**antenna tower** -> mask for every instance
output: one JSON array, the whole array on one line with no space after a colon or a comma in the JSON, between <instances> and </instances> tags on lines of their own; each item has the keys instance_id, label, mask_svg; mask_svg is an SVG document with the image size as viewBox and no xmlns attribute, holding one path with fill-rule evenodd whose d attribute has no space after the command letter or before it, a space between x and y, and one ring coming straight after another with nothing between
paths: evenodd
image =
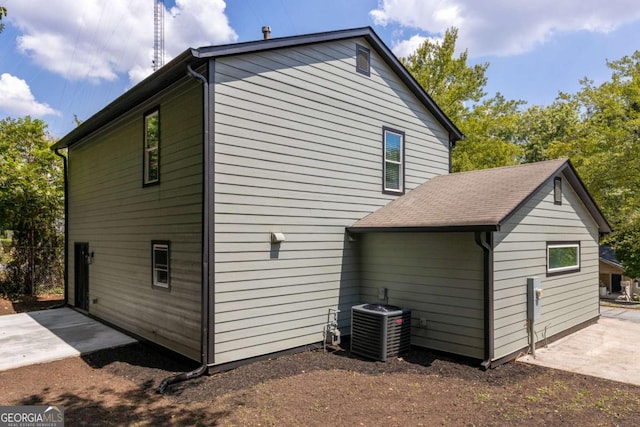
<instances>
[{"instance_id":1,"label":"antenna tower","mask_svg":"<svg viewBox=\"0 0 640 427\"><path fill-rule=\"evenodd\" d=\"M153 70L155 71L164 65L164 0L154 0L154 49Z\"/></svg>"}]
</instances>

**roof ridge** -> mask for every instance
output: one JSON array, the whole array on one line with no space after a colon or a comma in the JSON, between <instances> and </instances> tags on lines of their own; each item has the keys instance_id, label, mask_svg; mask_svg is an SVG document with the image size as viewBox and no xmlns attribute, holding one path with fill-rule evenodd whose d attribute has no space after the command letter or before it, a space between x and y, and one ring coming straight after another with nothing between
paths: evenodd
<instances>
[{"instance_id":1,"label":"roof ridge","mask_svg":"<svg viewBox=\"0 0 640 427\"><path fill-rule=\"evenodd\" d=\"M539 166L543 164L555 162L561 163L558 161L562 160L564 163L570 159L566 157L562 157L560 158L529 163L522 163L514 165L510 165L497 167L480 169L476 169L467 171L456 172L448 174L440 175L438 177L444 176L459 175L485 172L492 171L502 170L514 168L519 168L535 166Z\"/></svg>"}]
</instances>

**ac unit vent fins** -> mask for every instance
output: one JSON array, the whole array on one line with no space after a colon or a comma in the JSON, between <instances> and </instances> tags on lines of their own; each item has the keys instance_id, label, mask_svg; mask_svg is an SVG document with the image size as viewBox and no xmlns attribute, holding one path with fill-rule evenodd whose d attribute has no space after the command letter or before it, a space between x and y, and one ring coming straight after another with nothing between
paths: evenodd
<instances>
[{"instance_id":1,"label":"ac unit vent fins","mask_svg":"<svg viewBox=\"0 0 640 427\"><path fill-rule=\"evenodd\" d=\"M408 352L410 348L411 322L411 310L391 305L379 304L363 304L352 307L351 338L351 353L375 360L385 361L389 358L397 357Z\"/></svg>"}]
</instances>

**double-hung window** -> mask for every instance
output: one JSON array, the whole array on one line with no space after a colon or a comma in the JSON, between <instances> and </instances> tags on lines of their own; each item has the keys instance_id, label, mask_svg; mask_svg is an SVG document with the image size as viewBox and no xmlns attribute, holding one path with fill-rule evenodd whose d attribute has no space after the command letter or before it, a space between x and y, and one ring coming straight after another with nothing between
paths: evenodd
<instances>
[{"instance_id":1,"label":"double-hung window","mask_svg":"<svg viewBox=\"0 0 640 427\"><path fill-rule=\"evenodd\" d=\"M167 241L152 241L152 285L156 287L168 289L170 285L170 243Z\"/></svg>"},{"instance_id":2,"label":"double-hung window","mask_svg":"<svg viewBox=\"0 0 640 427\"><path fill-rule=\"evenodd\" d=\"M580 271L580 242L547 242L547 274L550 275L569 273Z\"/></svg>"},{"instance_id":3,"label":"double-hung window","mask_svg":"<svg viewBox=\"0 0 640 427\"><path fill-rule=\"evenodd\" d=\"M144 164L143 185L150 185L159 183L159 170L160 160L159 156L160 152L160 127L159 110L156 109L144 115Z\"/></svg>"},{"instance_id":4,"label":"double-hung window","mask_svg":"<svg viewBox=\"0 0 640 427\"><path fill-rule=\"evenodd\" d=\"M405 136L404 132L384 127L383 128L383 192L396 193L404 193L404 142Z\"/></svg>"}]
</instances>

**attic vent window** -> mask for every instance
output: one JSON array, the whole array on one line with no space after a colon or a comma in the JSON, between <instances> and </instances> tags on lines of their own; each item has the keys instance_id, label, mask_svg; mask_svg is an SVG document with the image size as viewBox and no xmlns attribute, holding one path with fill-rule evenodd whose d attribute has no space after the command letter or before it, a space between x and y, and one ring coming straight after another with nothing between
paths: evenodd
<instances>
[{"instance_id":1,"label":"attic vent window","mask_svg":"<svg viewBox=\"0 0 640 427\"><path fill-rule=\"evenodd\" d=\"M143 185L145 186L159 183L159 156L160 134L159 111L160 110L156 109L144 115L144 166Z\"/></svg>"},{"instance_id":2,"label":"attic vent window","mask_svg":"<svg viewBox=\"0 0 640 427\"><path fill-rule=\"evenodd\" d=\"M557 205L562 205L562 178L560 177L555 177L554 180L554 204Z\"/></svg>"},{"instance_id":3,"label":"attic vent window","mask_svg":"<svg viewBox=\"0 0 640 427\"><path fill-rule=\"evenodd\" d=\"M365 47L360 45L356 45L356 71L366 76L370 76L370 50Z\"/></svg>"}]
</instances>

